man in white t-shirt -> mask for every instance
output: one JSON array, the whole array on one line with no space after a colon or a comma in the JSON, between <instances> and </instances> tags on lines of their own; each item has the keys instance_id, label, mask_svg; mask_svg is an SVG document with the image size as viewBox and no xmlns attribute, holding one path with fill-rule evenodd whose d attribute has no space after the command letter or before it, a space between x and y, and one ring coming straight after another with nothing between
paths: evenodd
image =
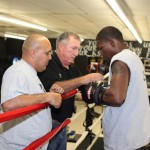
<instances>
[{"instance_id":1,"label":"man in white t-shirt","mask_svg":"<svg viewBox=\"0 0 150 150\"><path fill-rule=\"evenodd\" d=\"M61 95L57 93L51 92L45 92L44 88L37 75L37 72L41 72L45 70L48 63L51 58L51 53L52 49L49 40L44 36L37 34L32 34L27 38L23 44L22 49L22 59L7 69L3 76L1 91L1 104L3 112L5 112L35 104L42 103L48 103L56 108L59 108L61 104ZM0 150L20 150L24 148L32 142L37 139L44 135L50 131L52 127L52 123L51 114L50 108L46 108L44 109L7 122L3 123L3 131L0 135ZM60 93L64 91L59 87L53 87L60 91Z\"/></svg>"},{"instance_id":2,"label":"man in white t-shirt","mask_svg":"<svg viewBox=\"0 0 150 150\"><path fill-rule=\"evenodd\" d=\"M109 72L109 78L108 83L110 86L106 89L101 89L102 93L98 94L98 101L107 106L104 113L102 124L104 136L104 146L105 150L145 150L147 146L146 146L150 141L150 109L147 89L147 85L145 76L144 71L144 67L139 57L133 52L129 50L123 39L122 34L117 28L110 26L104 28L98 33L96 38L97 44L98 49L102 51L103 56L106 60L110 61Z\"/></svg>"}]
</instances>

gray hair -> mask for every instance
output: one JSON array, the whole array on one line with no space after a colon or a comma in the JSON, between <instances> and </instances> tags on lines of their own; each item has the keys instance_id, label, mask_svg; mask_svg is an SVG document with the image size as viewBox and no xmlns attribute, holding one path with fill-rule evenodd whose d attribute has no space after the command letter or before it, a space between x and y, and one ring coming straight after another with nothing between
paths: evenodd
<instances>
[{"instance_id":1,"label":"gray hair","mask_svg":"<svg viewBox=\"0 0 150 150\"><path fill-rule=\"evenodd\" d=\"M56 51L58 47L58 45L61 41L63 44L67 44L67 43L69 39L69 37L73 36L74 38L80 41L80 37L76 34L72 32L62 32L64 33L60 34L56 41Z\"/></svg>"}]
</instances>

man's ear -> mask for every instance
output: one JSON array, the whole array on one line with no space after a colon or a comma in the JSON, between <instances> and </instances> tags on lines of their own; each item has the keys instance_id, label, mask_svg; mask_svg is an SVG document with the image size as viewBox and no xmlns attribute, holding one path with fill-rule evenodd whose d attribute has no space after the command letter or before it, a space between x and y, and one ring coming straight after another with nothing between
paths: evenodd
<instances>
[{"instance_id":1,"label":"man's ear","mask_svg":"<svg viewBox=\"0 0 150 150\"><path fill-rule=\"evenodd\" d=\"M58 45L59 51L62 51L64 48L64 44L60 43Z\"/></svg>"},{"instance_id":2,"label":"man's ear","mask_svg":"<svg viewBox=\"0 0 150 150\"><path fill-rule=\"evenodd\" d=\"M36 55L36 50L35 49L31 49L30 52L30 56L34 59Z\"/></svg>"},{"instance_id":3,"label":"man's ear","mask_svg":"<svg viewBox=\"0 0 150 150\"><path fill-rule=\"evenodd\" d=\"M112 47L115 48L116 46L115 40L113 39L109 39L109 41Z\"/></svg>"}]
</instances>

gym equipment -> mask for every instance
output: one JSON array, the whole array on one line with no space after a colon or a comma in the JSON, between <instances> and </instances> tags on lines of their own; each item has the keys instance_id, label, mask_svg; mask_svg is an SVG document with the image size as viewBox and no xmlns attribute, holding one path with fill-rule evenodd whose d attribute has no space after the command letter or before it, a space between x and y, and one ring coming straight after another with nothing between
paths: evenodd
<instances>
[{"instance_id":1,"label":"gym equipment","mask_svg":"<svg viewBox=\"0 0 150 150\"><path fill-rule=\"evenodd\" d=\"M42 104L38 104L30 106L29 106L22 108L17 109L3 113L0 114L0 123L11 120L17 118L18 118L25 115L36 111L42 109L46 108L50 105L48 103L44 103ZM71 91L63 94L61 94L62 100L64 100L75 95L78 91L79 90L75 89Z\"/></svg>"},{"instance_id":2,"label":"gym equipment","mask_svg":"<svg viewBox=\"0 0 150 150\"><path fill-rule=\"evenodd\" d=\"M93 83L89 83L87 86L87 93L88 103L92 103L92 102L98 105L108 105L107 103L103 102L103 99L102 99L105 92L107 88L104 84L103 82L91 82ZM108 77L108 72L104 77L104 79Z\"/></svg>"}]
</instances>

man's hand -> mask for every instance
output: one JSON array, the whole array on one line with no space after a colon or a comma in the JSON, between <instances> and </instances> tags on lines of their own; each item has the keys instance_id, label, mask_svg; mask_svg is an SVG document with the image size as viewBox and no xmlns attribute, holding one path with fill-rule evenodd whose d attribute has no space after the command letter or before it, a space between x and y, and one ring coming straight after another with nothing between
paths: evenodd
<instances>
[{"instance_id":1,"label":"man's hand","mask_svg":"<svg viewBox=\"0 0 150 150\"><path fill-rule=\"evenodd\" d=\"M47 95L48 93L47 101L48 103L56 108L59 108L61 106L62 100L61 94L56 93L52 92L48 92Z\"/></svg>"},{"instance_id":2,"label":"man's hand","mask_svg":"<svg viewBox=\"0 0 150 150\"><path fill-rule=\"evenodd\" d=\"M84 76L82 76L82 80L83 84L90 84L88 83L93 82L102 81L103 83L103 75L99 73L91 73L89 74L88 74Z\"/></svg>"},{"instance_id":3,"label":"man's hand","mask_svg":"<svg viewBox=\"0 0 150 150\"><path fill-rule=\"evenodd\" d=\"M52 92L59 93L60 94L64 93L64 89L59 86L60 85L54 84L53 84L49 91Z\"/></svg>"}]
</instances>

